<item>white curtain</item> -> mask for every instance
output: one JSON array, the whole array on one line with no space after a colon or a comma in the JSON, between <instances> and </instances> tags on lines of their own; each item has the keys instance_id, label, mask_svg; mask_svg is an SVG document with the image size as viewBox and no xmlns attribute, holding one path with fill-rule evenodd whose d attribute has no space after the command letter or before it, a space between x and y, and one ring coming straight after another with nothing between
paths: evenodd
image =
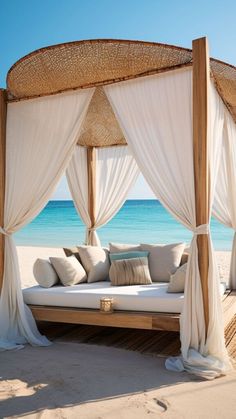
<instances>
[{"instance_id":1,"label":"white curtain","mask_svg":"<svg viewBox=\"0 0 236 419\"><path fill-rule=\"evenodd\" d=\"M136 180L139 173L139 170L128 146L106 147L96 149L96 166L95 207L95 225L92 227L88 209L88 187L87 164L87 151L85 147L77 146L67 171L67 178L69 186L76 208L87 228L86 235L86 244L100 246L101 244L98 236L96 230L110 221L119 210L124 203L130 189Z\"/></svg>"},{"instance_id":2,"label":"white curtain","mask_svg":"<svg viewBox=\"0 0 236 419\"><path fill-rule=\"evenodd\" d=\"M188 264L183 312L181 316L181 347L182 357L167 360L167 368L182 370L187 370L210 379L226 372L230 367L228 356L225 348L217 269L214 259L208 225L196 226L192 129L192 69L186 69L154 76L142 78L127 82L119 83L104 87L120 125L142 173L158 198L173 216L194 233L191 245L191 252ZM213 197L221 143L224 107L213 85L211 85L211 103L209 108L211 112L211 131L209 148L211 191ZM210 255L209 278L209 310L210 322L206 341L205 334L204 317L201 286L198 262L197 234L208 234L209 240Z\"/></svg>"},{"instance_id":3,"label":"white curtain","mask_svg":"<svg viewBox=\"0 0 236 419\"><path fill-rule=\"evenodd\" d=\"M93 93L94 89L91 89L72 93L13 103L8 104L7 119L6 160L6 180L4 218L4 224L1 228L1 233L5 235L5 250L3 286L0 299L0 349L8 349L20 347L23 343L28 342L33 345L49 345L48 340L40 335L30 310L23 302L17 253L12 234L17 231L32 220L46 204L67 165L72 154L79 135L79 131Z\"/></svg>"},{"instance_id":4,"label":"white curtain","mask_svg":"<svg viewBox=\"0 0 236 419\"><path fill-rule=\"evenodd\" d=\"M227 109L225 109L225 120L223 142L222 151L219 169L213 206L213 215L222 223L228 227L232 228L235 231L232 249L230 270L229 287L232 289L236 289L236 127L235 123Z\"/></svg>"}]
</instances>

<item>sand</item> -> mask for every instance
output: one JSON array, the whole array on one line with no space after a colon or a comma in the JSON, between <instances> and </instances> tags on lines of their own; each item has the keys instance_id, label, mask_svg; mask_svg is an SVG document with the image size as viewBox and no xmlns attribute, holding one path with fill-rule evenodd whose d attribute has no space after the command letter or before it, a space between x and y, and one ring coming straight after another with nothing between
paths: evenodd
<instances>
[{"instance_id":1,"label":"sand","mask_svg":"<svg viewBox=\"0 0 236 419\"><path fill-rule=\"evenodd\" d=\"M226 377L218 378L212 382L202 381L185 373L172 373L165 370L163 358L155 357L113 348L71 343L56 343L46 348L35 348L27 347L21 351L0 353L2 380L0 394L0 418L36 418L51 419L58 418L89 419L137 419L156 418L177 419L235 419L236 405L236 372L232 373Z\"/></svg>"},{"instance_id":2,"label":"sand","mask_svg":"<svg viewBox=\"0 0 236 419\"><path fill-rule=\"evenodd\" d=\"M26 346L23 350L18 351L0 352L0 418L46 418L99 419L137 419L156 418L177 419L234 419L236 410L236 371L213 381L202 381L185 373L172 373L167 371L164 366L164 358L108 347L71 343L58 342L49 347L43 348ZM32 265L36 257L44 257L62 254L60 249L30 248L20 247L18 251L20 256L20 268L23 275L22 287L33 285ZM228 252L219 252L217 258L222 266L221 271L222 279L226 279L229 268L228 264L230 256Z\"/></svg>"}]
</instances>

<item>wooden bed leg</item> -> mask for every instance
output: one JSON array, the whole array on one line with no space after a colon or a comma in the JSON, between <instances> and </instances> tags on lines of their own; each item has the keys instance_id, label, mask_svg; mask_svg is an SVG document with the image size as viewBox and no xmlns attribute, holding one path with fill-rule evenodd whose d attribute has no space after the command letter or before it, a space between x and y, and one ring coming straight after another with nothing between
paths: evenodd
<instances>
[{"instance_id":1,"label":"wooden bed leg","mask_svg":"<svg viewBox=\"0 0 236 419\"><path fill-rule=\"evenodd\" d=\"M6 127L7 105L7 94L5 89L0 89L0 226L3 227L4 219L4 209L5 187L5 169L6 147ZM0 234L0 294L2 287L3 282L4 262L4 244L5 240L3 234Z\"/></svg>"},{"instance_id":2,"label":"wooden bed leg","mask_svg":"<svg viewBox=\"0 0 236 419\"><path fill-rule=\"evenodd\" d=\"M196 214L196 225L208 224L209 220L209 176L208 153L208 101L210 77L208 47L207 38L201 38L193 41L192 45L193 55L193 142L194 164L195 188ZM209 321L208 277L209 259L208 238L206 234L198 236L197 240L198 246L198 254L204 309L206 332L207 332Z\"/></svg>"}]
</instances>

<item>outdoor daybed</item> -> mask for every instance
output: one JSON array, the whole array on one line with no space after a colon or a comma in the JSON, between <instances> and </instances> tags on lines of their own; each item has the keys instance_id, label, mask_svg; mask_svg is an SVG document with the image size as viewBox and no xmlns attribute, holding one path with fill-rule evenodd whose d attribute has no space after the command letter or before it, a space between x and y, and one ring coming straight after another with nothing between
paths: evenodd
<instances>
[{"instance_id":1,"label":"outdoor daybed","mask_svg":"<svg viewBox=\"0 0 236 419\"><path fill-rule=\"evenodd\" d=\"M34 315L37 320L56 321L68 323L75 323L136 328L179 331L179 316L183 308L184 296L184 292L168 292L168 287L171 282L153 282L150 284L114 286L110 280L88 283L87 282L65 287L61 284L54 285L49 288L44 288L44 275L38 285L23 290L23 295L24 301L31 309ZM114 313L107 314L99 312L100 306L100 299L104 297L109 297L113 298ZM184 274L186 271L186 263L188 259L188 253L182 254L179 268L184 268ZM168 258L172 259L168 248L175 248L174 245L162 246L163 251ZM220 287L221 298L226 290L226 284L221 282ZM38 258L34 266L38 263L50 263ZM133 252L121 253L122 257L124 257ZM65 249L67 255L71 253L71 249ZM36 270L33 269L36 280L37 280ZM157 256L157 265L161 264ZM178 268L172 272L180 272ZM74 254L78 254L75 247ZM177 291L181 291L182 283L180 287ZM182 246L177 244L176 249ZM167 271L172 268L168 266ZM112 244L113 247L117 245Z\"/></svg>"},{"instance_id":2,"label":"outdoor daybed","mask_svg":"<svg viewBox=\"0 0 236 419\"><path fill-rule=\"evenodd\" d=\"M184 297L180 324L181 358L168 360L168 368L186 370L208 378L214 378L231 370L231 365L225 346L221 299L217 283L219 277L210 234L210 220L212 213L223 223L236 231L236 202L235 195L236 173L236 68L230 65L209 57L206 37L193 41L193 50L150 42L118 40L87 40L46 47L25 56L12 66L7 75L7 89L0 89L0 284L1 291L0 308L0 347L11 348L26 342L36 345L48 345L49 341L40 335L33 318L46 320L71 321L83 316L83 323L125 325L173 330L173 317L178 324L178 314L121 311L106 316L93 309L58 308L58 306L31 306L32 314L23 301L16 249L12 235L38 215L50 198L58 182L65 171L76 208L87 228L85 244L100 246L96 230L108 222L122 206L133 183L141 171L156 197L179 222L192 232ZM232 251L230 290L236 289L236 233ZM231 319L235 313L236 298L232 290L225 300Z\"/></svg>"}]
</instances>

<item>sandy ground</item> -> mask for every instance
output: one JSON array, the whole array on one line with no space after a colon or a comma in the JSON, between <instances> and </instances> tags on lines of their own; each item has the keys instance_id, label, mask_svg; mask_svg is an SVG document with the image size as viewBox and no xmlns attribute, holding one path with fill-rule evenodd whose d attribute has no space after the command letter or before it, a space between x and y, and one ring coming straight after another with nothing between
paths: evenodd
<instances>
[{"instance_id":1,"label":"sandy ground","mask_svg":"<svg viewBox=\"0 0 236 419\"><path fill-rule=\"evenodd\" d=\"M236 405L236 370L226 377L222 377L212 381L202 381L185 373L172 373L167 371L164 366L164 358L145 355L114 348L72 343L57 342L49 347L43 348L26 346L24 350L16 351L0 352L0 418L87 419L137 419L156 418L177 419L235 419ZM23 276L22 287L35 284L32 275L32 265L37 257L44 257L63 254L60 249L52 249L26 248L22 247L18 249L20 260L20 266ZM221 252L217 254L221 269L222 280L227 278L229 253Z\"/></svg>"},{"instance_id":2,"label":"sandy ground","mask_svg":"<svg viewBox=\"0 0 236 419\"><path fill-rule=\"evenodd\" d=\"M0 388L0 418L13 418L74 419L137 419L156 418L177 419L235 419L236 405L236 371L225 377L218 378L212 382L202 381L185 373L172 373L165 370L163 358L144 355L119 349L72 343L56 343L46 348L34 348L28 347L16 352L4 352L0 353L1 376L3 381Z\"/></svg>"}]
</instances>

